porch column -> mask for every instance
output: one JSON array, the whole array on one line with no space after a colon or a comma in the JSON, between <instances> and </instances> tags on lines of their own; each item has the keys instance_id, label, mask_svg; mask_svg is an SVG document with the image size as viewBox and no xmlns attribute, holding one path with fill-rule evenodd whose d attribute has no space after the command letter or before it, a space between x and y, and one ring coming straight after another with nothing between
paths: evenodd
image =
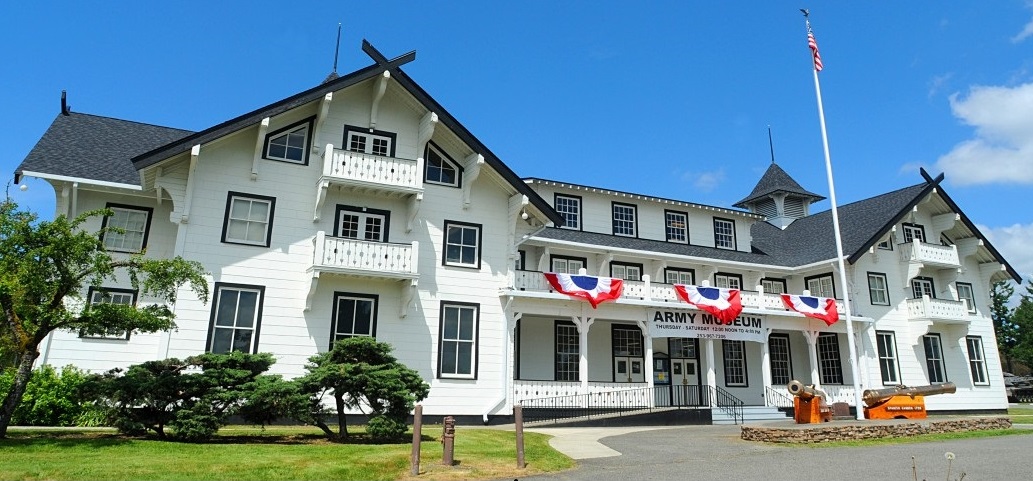
<instances>
[{"instance_id":1,"label":"porch column","mask_svg":"<svg viewBox=\"0 0 1033 481\"><path fill-rule=\"evenodd\" d=\"M645 321L637 319L636 323L642 332L645 346L645 361L646 365L643 369L647 385L649 407L655 407L655 396L652 394L654 386L653 367L654 369L654 354L651 334Z\"/></svg>"},{"instance_id":2,"label":"porch column","mask_svg":"<svg viewBox=\"0 0 1033 481\"><path fill-rule=\"evenodd\" d=\"M588 373L589 373L587 352L588 354L588 332L595 319L585 316L580 317L576 316L572 316L571 318L577 329L579 334L579 378L581 382L581 394L588 394Z\"/></svg>"},{"instance_id":3,"label":"porch column","mask_svg":"<svg viewBox=\"0 0 1033 481\"><path fill-rule=\"evenodd\" d=\"M817 351L816 346L817 339L819 335L820 331L802 331L808 344L809 358L811 370L811 383L816 387L820 387L820 379L818 367Z\"/></svg>"},{"instance_id":4,"label":"porch column","mask_svg":"<svg viewBox=\"0 0 1033 481\"><path fill-rule=\"evenodd\" d=\"M715 368L714 339L707 339L704 345L704 349L707 365L706 382L709 387L710 406L712 407L716 405L716 372Z\"/></svg>"},{"instance_id":5,"label":"porch column","mask_svg":"<svg viewBox=\"0 0 1033 481\"><path fill-rule=\"evenodd\" d=\"M771 332L771 328L764 328L764 341L761 346L762 360L761 368L762 370L762 382L765 390L764 394L765 404L767 404L767 398L766 391L771 386L772 382L770 359L770 355L769 340Z\"/></svg>"}]
</instances>

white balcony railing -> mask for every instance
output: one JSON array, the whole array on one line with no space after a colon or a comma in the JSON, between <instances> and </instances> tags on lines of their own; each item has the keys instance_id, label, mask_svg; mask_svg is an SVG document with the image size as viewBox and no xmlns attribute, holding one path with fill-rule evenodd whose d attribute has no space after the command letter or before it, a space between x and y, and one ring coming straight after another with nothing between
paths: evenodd
<instances>
[{"instance_id":1,"label":"white balcony railing","mask_svg":"<svg viewBox=\"0 0 1033 481\"><path fill-rule=\"evenodd\" d=\"M422 177L423 166L421 160L413 160L367 154L335 149L328 144L324 154L323 177L331 181L341 183L352 183L370 186L377 186L415 192L423 190Z\"/></svg>"},{"instance_id":2,"label":"white balcony railing","mask_svg":"<svg viewBox=\"0 0 1033 481\"><path fill-rule=\"evenodd\" d=\"M586 394L581 391L583 385L578 381L518 380L514 380L513 389L514 396L512 401L519 402L527 399L546 398ZM608 392L626 390L640 389L647 386L646 382L634 383L588 382L588 394L600 392Z\"/></svg>"},{"instance_id":3,"label":"white balcony railing","mask_svg":"<svg viewBox=\"0 0 1033 481\"><path fill-rule=\"evenodd\" d=\"M624 281L624 289L621 298L642 300L656 302L680 302L673 284L655 283L654 284L646 274L641 281ZM740 291L740 299L744 308L751 308L786 311L780 295L764 293L753 291ZM516 270L514 277L514 286L516 290L536 292L551 292L552 288L541 272ZM844 303L840 300L836 300L838 312L845 313Z\"/></svg>"},{"instance_id":4,"label":"white balcony railing","mask_svg":"<svg viewBox=\"0 0 1033 481\"><path fill-rule=\"evenodd\" d=\"M405 278L413 278L418 276L417 265L418 242L414 241L410 244L385 243L327 236L320 230L314 238L315 253L312 267L317 270L366 275L374 277Z\"/></svg>"},{"instance_id":5,"label":"white balcony railing","mask_svg":"<svg viewBox=\"0 0 1033 481\"><path fill-rule=\"evenodd\" d=\"M899 248L901 260L905 262L918 262L926 264L950 267L960 267L960 258L956 246L952 245L948 246L926 243L915 241L910 243L905 243L899 244Z\"/></svg>"},{"instance_id":6,"label":"white balcony railing","mask_svg":"<svg viewBox=\"0 0 1033 481\"><path fill-rule=\"evenodd\" d=\"M967 322L968 313L966 303L961 301L938 299L934 299L924 295L921 299L909 299L906 301L908 317L911 320L935 321L961 323Z\"/></svg>"}]
</instances>

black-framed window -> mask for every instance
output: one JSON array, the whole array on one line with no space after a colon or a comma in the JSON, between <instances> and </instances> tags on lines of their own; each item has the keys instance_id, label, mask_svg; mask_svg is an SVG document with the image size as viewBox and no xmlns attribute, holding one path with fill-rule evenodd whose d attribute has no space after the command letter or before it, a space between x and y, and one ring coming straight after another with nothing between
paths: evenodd
<instances>
[{"instance_id":1,"label":"black-framed window","mask_svg":"<svg viewBox=\"0 0 1033 481\"><path fill-rule=\"evenodd\" d=\"M587 258L557 255L552 255L550 259L550 271L556 273L575 274L579 274L580 269L587 269Z\"/></svg>"},{"instance_id":2,"label":"black-framed window","mask_svg":"<svg viewBox=\"0 0 1033 481\"><path fill-rule=\"evenodd\" d=\"M613 324L611 330L613 355L617 356L644 357L644 344L641 330L635 326L617 324Z\"/></svg>"},{"instance_id":3,"label":"black-framed window","mask_svg":"<svg viewBox=\"0 0 1033 481\"><path fill-rule=\"evenodd\" d=\"M665 210L665 224L666 240L669 242L684 243L688 243L688 216L686 212L675 211L671 210Z\"/></svg>"},{"instance_id":4,"label":"black-framed window","mask_svg":"<svg viewBox=\"0 0 1033 481\"><path fill-rule=\"evenodd\" d=\"M909 243L913 241L924 242L926 238L925 235L924 226L919 224L907 223L902 223L902 227L904 240L905 243Z\"/></svg>"},{"instance_id":5,"label":"black-framed window","mask_svg":"<svg viewBox=\"0 0 1033 481\"><path fill-rule=\"evenodd\" d=\"M881 377L883 385L896 385L900 384L897 357L897 350L895 342L895 334L891 331L876 331L876 341L880 367Z\"/></svg>"},{"instance_id":6,"label":"black-framed window","mask_svg":"<svg viewBox=\"0 0 1033 481\"><path fill-rule=\"evenodd\" d=\"M966 336L966 341L969 363L973 384L978 385L989 385L986 366L985 357L982 340L980 336Z\"/></svg>"},{"instance_id":7,"label":"black-framed window","mask_svg":"<svg viewBox=\"0 0 1033 481\"><path fill-rule=\"evenodd\" d=\"M742 289L743 281L742 276L738 274L734 274L718 272L714 274L714 286L719 288L738 289Z\"/></svg>"},{"instance_id":8,"label":"black-framed window","mask_svg":"<svg viewBox=\"0 0 1033 481\"><path fill-rule=\"evenodd\" d=\"M872 305L890 305L887 276L883 273L869 272L867 274L870 297L870 301Z\"/></svg>"},{"instance_id":9,"label":"black-framed window","mask_svg":"<svg viewBox=\"0 0 1033 481\"><path fill-rule=\"evenodd\" d=\"M440 311L438 378L477 379L477 367L479 328L479 304L451 301L442 301Z\"/></svg>"},{"instance_id":10,"label":"black-framed window","mask_svg":"<svg viewBox=\"0 0 1033 481\"><path fill-rule=\"evenodd\" d=\"M676 284L695 285L695 273L693 269L677 268L665 268L665 282L668 284Z\"/></svg>"},{"instance_id":11,"label":"black-framed window","mask_svg":"<svg viewBox=\"0 0 1033 481\"><path fill-rule=\"evenodd\" d=\"M444 231L445 237L442 261L442 265L475 268L480 268L481 262L482 225L478 224L447 220L444 224Z\"/></svg>"},{"instance_id":12,"label":"black-framed window","mask_svg":"<svg viewBox=\"0 0 1033 481\"><path fill-rule=\"evenodd\" d=\"M390 211L356 206L337 205L335 220L335 236L345 238L371 241L376 242L387 242L389 237Z\"/></svg>"},{"instance_id":13,"label":"black-framed window","mask_svg":"<svg viewBox=\"0 0 1033 481\"><path fill-rule=\"evenodd\" d=\"M911 280L912 292L915 299L920 299L927 295L930 299L936 299L934 280L930 277L916 277Z\"/></svg>"},{"instance_id":14,"label":"black-framed window","mask_svg":"<svg viewBox=\"0 0 1033 481\"><path fill-rule=\"evenodd\" d=\"M890 237L878 242L876 246L878 249L887 250L893 250L892 237Z\"/></svg>"},{"instance_id":15,"label":"black-framed window","mask_svg":"<svg viewBox=\"0 0 1033 481\"><path fill-rule=\"evenodd\" d=\"M610 262L610 277L630 281L639 281L642 279L643 269L643 264L619 262Z\"/></svg>"},{"instance_id":16,"label":"black-framed window","mask_svg":"<svg viewBox=\"0 0 1033 481\"><path fill-rule=\"evenodd\" d=\"M580 357L579 340L579 334L577 328L572 322L568 321L556 320L554 329L555 335L555 368L554 379L557 381L576 381L580 380L579 375Z\"/></svg>"},{"instance_id":17,"label":"black-framed window","mask_svg":"<svg viewBox=\"0 0 1033 481\"><path fill-rule=\"evenodd\" d=\"M265 287L258 285L233 284L217 282L215 283L207 346L206 351L214 353L223 353L235 351L257 354Z\"/></svg>"},{"instance_id":18,"label":"black-framed window","mask_svg":"<svg viewBox=\"0 0 1033 481\"><path fill-rule=\"evenodd\" d=\"M787 285L785 279L769 278L761 278L761 285L765 294L781 294L787 292Z\"/></svg>"},{"instance_id":19,"label":"black-framed window","mask_svg":"<svg viewBox=\"0 0 1033 481\"><path fill-rule=\"evenodd\" d=\"M714 217L713 220L715 248L728 249L734 250L737 248L736 241L735 220Z\"/></svg>"},{"instance_id":20,"label":"black-framed window","mask_svg":"<svg viewBox=\"0 0 1033 481\"><path fill-rule=\"evenodd\" d=\"M112 215L103 217L101 229L105 229L102 238L105 249L110 251L136 253L141 252L146 248L153 209L147 207L143 207L113 203L107 203L106 208L112 211ZM120 232L113 231L106 228L118 228Z\"/></svg>"},{"instance_id":21,"label":"black-framed window","mask_svg":"<svg viewBox=\"0 0 1033 481\"><path fill-rule=\"evenodd\" d=\"M972 284L961 282L956 282L956 286L958 298L961 301L965 301L968 312L973 314L977 312Z\"/></svg>"},{"instance_id":22,"label":"black-framed window","mask_svg":"<svg viewBox=\"0 0 1033 481\"><path fill-rule=\"evenodd\" d=\"M428 142L425 155L425 182L433 184L458 187L461 182L462 167L455 161L442 149L432 142Z\"/></svg>"},{"instance_id":23,"label":"black-framed window","mask_svg":"<svg viewBox=\"0 0 1033 481\"><path fill-rule=\"evenodd\" d=\"M697 338L668 338L668 346L671 358L692 359L698 359L699 351Z\"/></svg>"},{"instance_id":24,"label":"black-framed window","mask_svg":"<svg viewBox=\"0 0 1033 481\"><path fill-rule=\"evenodd\" d=\"M88 289L88 304L92 305L105 304L112 304L126 306L135 306L138 292L132 289L119 288L91 287ZM110 329L103 333L88 333L84 331L80 331L79 338L90 339L128 340L130 336L130 332L125 330Z\"/></svg>"},{"instance_id":25,"label":"black-framed window","mask_svg":"<svg viewBox=\"0 0 1033 481\"><path fill-rule=\"evenodd\" d=\"M927 372L930 384L947 382L941 339L939 333L930 333L922 336L924 351L925 353Z\"/></svg>"},{"instance_id":26,"label":"black-framed window","mask_svg":"<svg viewBox=\"0 0 1033 481\"><path fill-rule=\"evenodd\" d=\"M787 385L793 378L793 374L789 335L782 333L774 333L769 336L768 343L772 385Z\"/></svg>"},{"instance_id":27,"label":"black-framed window","mask_svg":"<svg viewBox=\"0 0 1033 481\"><path fill-rule=\"evenodd\" d=\"M267 196L228 191L222 235L222 242L227 243L252 245L268 247L271 242L271 233L273 225L276 198Z\"/></svg>"},{"instance_id":28,"label":"black-framed window","mask_svg":"<svg viewBox=\"0 0 1033 481\"><path fill-rule=\"evenodd\" d=\"M343 149L352 152L388 157L394 157L397 134L395 133L348 125L344 125Z\"/></svg>"},{"instance_id":29,"label":"black-framed window","mask_svg":"<svg viewBox=\"0 0 1033 481\"><path fill-rule=\"evenodd\" d=\"M563 219L563 228L578 230L582 230L581 214L582 216L582 197L563 194L554 194L554 206L556 211Z\"/></svg>"},{"instance_id":30,"label":"black-framed window","mask_svg":"<svg viewBox=\"0 0 1033 481\"><path fill-rule=\"evenodd\" d=\"M263 151L263 158L280 161L308 165L308 155L310 148L313 122L316 117L310 117L270 133L266 135Z\"/></svg>"},{"instance_id":31,"label":"black-framed window","mask_svg":"<svg viewBox=\"0 0 1033 481\"><path fill-rule=\"evenodd\" d=\"M745 341L733 340L722 340L722 345L725 383L726 387L748 387L748 382L745 347Z\"/></svg>"},{"instance_id":32,"label":"black-framed window","mask_svg":"<svg viewBox=\"0 0 1033 481\"><path fill-rule=\"evenodd\" d=\"M837 333L822 333L818 335L817 344L817 355L819 366L819 375L821 384L843 384L844 382L839 342Z\"/></svg>"},{"instance_id":33,"label":"black-framed window","mask_svg":"<svg viewBox=\"0 0 1033 481\"><path fill-rule=\"evenodd\" d=\"M379 295L344 292L335 292L331 328L331 347L338 340L354 337L376 337Z\"/></svg>"},{"instance_id":34,"label":"black-framed window","mask_svg":"<svg viewBox=\"0 0 1033 481\"><path fill-rule=\"evenodd\" d=\"M835 285L833 276L831 273L825 274L807 277L804 280L805 285L811 296L818 297L835 298Z\"/></svg>"},{"instance_id":35,"label":"black-framed window","mask_svg":"<svg viewBox=\"0 0 1033 481\"><path fill-rule=\"evenodd\" d=\"M637 205L616 202L612 202L612 234L618 236L633 237L637 237Z\"/></svg>"}]
</instances>

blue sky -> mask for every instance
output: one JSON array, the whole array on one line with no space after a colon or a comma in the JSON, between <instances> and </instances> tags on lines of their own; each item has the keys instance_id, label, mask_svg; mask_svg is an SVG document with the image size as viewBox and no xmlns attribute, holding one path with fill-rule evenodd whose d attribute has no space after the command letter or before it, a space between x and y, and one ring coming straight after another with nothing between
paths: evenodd
<instances>
[{"instance_id":1,"label":"blue sky","mask_svg":"<svg viewBox=\"0 0 1033 481\"><path fill-rule=\"evenodd\" d=\"M828 194L810 59L800 7L808 8L825 67L820 75L838 202L843 204L921 182L917 167L946 175L944 188L1023 275L1033 275L1033 209L1026 207L1033 192L1033 1L959 2L920 1L864 3L823 1L663 2L572 1L558 2L359 2L339 1L289 2L10 2L1 8L0 44L6 45L5 72L0 77L0 169L8 178L59 112L60 90L67 90L73 111L193 130L203 129L318 84L332 69L337 23L343 24L338 72L344 74L372 63L359 47L364 37L390 58L415 50L418 59L402 68L521 176L533 176L727 207L746 196L771 161L767 127L772 129L776 161L809 191ZM53 212L53 192L45 182L28 180L29 190L10 189L13 198L47 217Z\"/></svg>"}]
</instances>

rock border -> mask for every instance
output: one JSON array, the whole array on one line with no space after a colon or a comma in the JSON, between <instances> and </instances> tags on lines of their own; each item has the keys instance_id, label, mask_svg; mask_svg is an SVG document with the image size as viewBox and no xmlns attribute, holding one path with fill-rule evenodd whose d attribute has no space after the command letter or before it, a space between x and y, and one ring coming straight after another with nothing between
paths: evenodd
<instances>
[{"instance_id":1,"label":"rock border","mask_svg":"<svg viewBox=\"0 0 1033 481\"><path fill-rule=\"evenodd\" d=\"M806 444L833 441L853 440L913 436L924 434L932 434L981 430L1009 429L1013 426L1010 418L1000 417L951 420L932 420L896 422L889 423L870 420L867 424L829 425L799 425L795 428L783 428L748 426L742 426L741 439L749 441L780 443L801 443Z\"/></svg>"}]
</instances>

